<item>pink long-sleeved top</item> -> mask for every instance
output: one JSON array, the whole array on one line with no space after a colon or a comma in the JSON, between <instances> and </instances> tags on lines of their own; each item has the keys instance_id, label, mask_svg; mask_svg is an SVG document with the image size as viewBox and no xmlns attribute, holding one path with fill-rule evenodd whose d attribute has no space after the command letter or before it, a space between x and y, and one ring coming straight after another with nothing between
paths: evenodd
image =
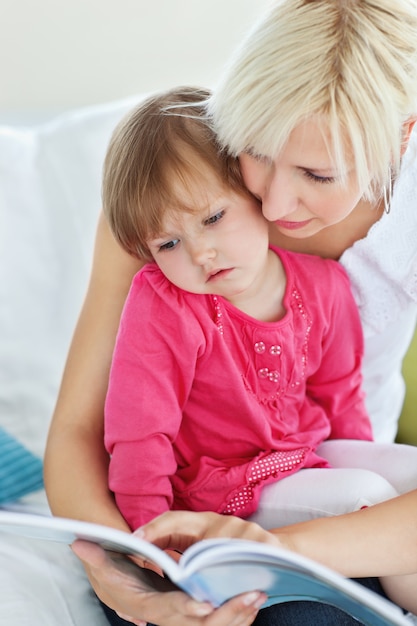
<instances>
[{"instance_id":1,"label":"pink long-sleeved top","mask_svg":"<svg viewBox=\"0 0 417 626\"><path fill-rule=\"evenodd\" d=\"M364 405L361 370L363 343L361 324L346 274L338 263L312 256L274 249L282 260L287 276L284 317L276 322L261 322L250 317L221 297L188 293L173 286L154 264L146 265L134 278L124 309L115 348L105 409L105 443L110 456L109 484L122 513L132 529L169 509L208 510L245 517L255 512L262 488L303 468L328 466L328 462L315 453L317 446L326 439L372 439L371 427Z\"/></svg>"}]
</instances>

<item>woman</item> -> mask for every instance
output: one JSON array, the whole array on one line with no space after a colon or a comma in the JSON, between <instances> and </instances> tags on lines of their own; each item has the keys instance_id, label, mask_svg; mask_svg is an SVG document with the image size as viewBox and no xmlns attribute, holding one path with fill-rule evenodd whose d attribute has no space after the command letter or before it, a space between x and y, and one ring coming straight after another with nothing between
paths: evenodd
<instances>
[{"instance_id":1,"label":"woman","mask_svg":"<svg viewBox=\"0 0 417 626\"><path fill-rule=\"evenodd\" d=\"M239 50L217 90L211 106L214 126L221 140L232 153L239 153L243 176L248 187L262 202L264 215L271 221L271 242L284 248L339 259L349 274L365 333L365 380L368 407L377 441L393 440L403 394L400 367L415 325L417 292L415 234L417 226L414 185L416 175L415 136L411 137L417 109L417 9L415 0L348 0L282 0L261 20ZM98 228L90 285L73 340L49 436L45 462L45 481L51 508L55 514L89 520L127 529L107 488L108 459L103 446L103 409L110 361L119 318L129 285L140 264L121 250L112 237L103 216ZM137 616L171 625L171 617L160 617L160 603L145 594L143 601L131 598ZM92 584L106 602L124 612L116 587L109 603L107 572L94 570ZM228 620L238 600L202 621L220 626L225 613ZM182 596L177 605L180 617L186 601Z\"/></svg>"}]
</instances>

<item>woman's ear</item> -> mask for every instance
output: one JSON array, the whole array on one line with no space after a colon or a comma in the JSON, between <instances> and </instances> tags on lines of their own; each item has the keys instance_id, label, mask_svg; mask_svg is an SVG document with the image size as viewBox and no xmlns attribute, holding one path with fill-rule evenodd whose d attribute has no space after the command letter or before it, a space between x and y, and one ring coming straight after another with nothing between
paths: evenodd
<instances>
[{"instance_id":1,"label":"woman's ear","mask_svg":"<svg viewBox=\"0 0 417 626\"><path fill-rule=\"evenodd\" d=\"M404 154L407 148L412 131L415 124L417 120L417 116L413 116L415 117L410 117L407 121L403 123L402 131L401 157Z\"/></svg>"}]
</instances>

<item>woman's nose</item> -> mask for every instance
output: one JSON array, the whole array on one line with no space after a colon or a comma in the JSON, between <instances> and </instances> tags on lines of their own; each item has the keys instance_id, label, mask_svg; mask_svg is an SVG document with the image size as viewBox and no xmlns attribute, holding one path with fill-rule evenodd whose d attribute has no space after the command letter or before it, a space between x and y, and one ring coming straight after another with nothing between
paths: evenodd
<instances>
[{"instance_id":1,"label":"woman's nose","mask_svg":"<svg viewBox=\"0 0 417 626\"><path fill-rule=\"evenodd\" d=\"M294 212L298 206L298 196L293 184L289 179L275 171L265 183L261 199L262 201L262 211L265 218L269 221L275 221L283 218Z\"/></svg>"}]
</instances>

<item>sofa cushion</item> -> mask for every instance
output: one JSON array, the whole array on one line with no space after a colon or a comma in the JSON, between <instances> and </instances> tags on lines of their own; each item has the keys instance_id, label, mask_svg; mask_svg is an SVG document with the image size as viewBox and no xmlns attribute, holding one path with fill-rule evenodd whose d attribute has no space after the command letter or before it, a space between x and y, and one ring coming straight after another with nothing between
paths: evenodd
<instances>
[{"instance_id":1,"label":"sofa cushion","mask_svg":"<svg viewBox=\"0 0 417 626\"><path fill-rule=\"evenodd\" d=\"M406 386L406 393L404 405L400 416L398 433L397 437L397 441L401 443L405 443L417 445L417 330L403 362L403 373Z\"/></svg>"},{"instance_id":2,"label":"sofa cushion","mask_svg":"<svg viewBox=\"0 0 417 626\"><path fill-rule=\"evenodd\" d=\"M0 427L0 505L19 499L28 494L42 489L43 485L43 465L41 459L33 454L13 437Z\"/></svg>"},{"instance_id":3,"label":"sofa cushion","mask_svg":"<svg viewBox=\"0 0 417 626\"><path fill-rule=\"evenodd\" d=\"M101 171L104 155L111 132L118 121L141 97L136 97L79 110L63 115L48 123L35 128L0 127L0 350L0 425L37 455L42 457L47 432L59 385L70 340L86 287L90 268L95 230L100 206Z\"/></svg>"}]
</instances>

